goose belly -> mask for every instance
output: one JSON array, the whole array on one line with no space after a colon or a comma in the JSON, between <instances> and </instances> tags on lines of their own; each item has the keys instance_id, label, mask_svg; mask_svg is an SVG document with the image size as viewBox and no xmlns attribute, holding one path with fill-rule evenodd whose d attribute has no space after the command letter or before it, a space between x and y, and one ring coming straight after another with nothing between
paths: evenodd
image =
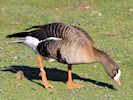
<instances>
[{"instance_id":1,"label":"goose belly","mask_svg":"<svg viewBox=\"0 0 133 100\"><path fill-rule=\"evenodd\" d=\"M65 58L66 63L71 64L76 64L89 63L93 62L93 55L92 57L93 53L89 54L88 51L86 51L79 49L69 49L71 50L66 50L66 52L62 52L62 56L64 60Z\"/></svg>"},{"instance_id":2,"label":"goose belly","mask_svg":"<svg viewBox=\"0 0 133 100\"><path fill-rule=\"evenodd\" d=\"M78 64L87 63L91 63L91 60L84 58L83 57L81 54L75 54L71 56L70 52L69 54L66 54L65 58L64 56L65 61L69 64Z\"/></svg>"}]
</instances>

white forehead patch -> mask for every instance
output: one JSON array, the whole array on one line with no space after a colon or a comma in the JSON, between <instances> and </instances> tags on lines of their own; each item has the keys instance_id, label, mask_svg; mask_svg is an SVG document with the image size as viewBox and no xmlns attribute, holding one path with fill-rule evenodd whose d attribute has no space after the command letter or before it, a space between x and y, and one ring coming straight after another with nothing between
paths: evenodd
<instances>
[{"instance_id":1,"label":"white forehead patch","mask_svg":"<svg viewBox=\"0 0 133 100\"><path fill-rule=\"evenodd\" d=\"M120 78L121 74L121 70L119 69L118 68L118 72L114 78L114 80L118 80Z\"/></svg>"}]
</instances>

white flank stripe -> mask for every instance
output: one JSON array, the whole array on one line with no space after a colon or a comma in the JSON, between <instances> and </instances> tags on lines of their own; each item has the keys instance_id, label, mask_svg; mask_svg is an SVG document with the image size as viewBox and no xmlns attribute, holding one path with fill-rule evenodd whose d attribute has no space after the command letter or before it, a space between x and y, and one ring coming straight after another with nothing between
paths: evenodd
<instances>
[{"instance_id":1,"label":"white flank stripe","mask_svg":"<svg viewBox=\"0 0 133 100\"><path fill-rule=\"evenodd\" d=\"M49 38L42 40L39 42L50 40L63 40L61 38L53 37L49 37Z\"/></svg>"}]
</instances>

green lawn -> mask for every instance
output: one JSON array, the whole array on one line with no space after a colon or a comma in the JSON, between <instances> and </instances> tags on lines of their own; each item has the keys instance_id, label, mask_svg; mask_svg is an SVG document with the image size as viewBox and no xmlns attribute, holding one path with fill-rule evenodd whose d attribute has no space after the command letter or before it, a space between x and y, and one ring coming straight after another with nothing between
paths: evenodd
<instances>
[{"instance_id":1,"label":"green lawn","mask_svg":"<svg viewBox=\"0 0 133 100\"><path fill-rule=\"evenodd\" d=\"M0 100L132 100L133 96L133 0L0 0ZM4 37L8 34L11 34L16 32L20 32L29 27L34 25L51 23L52 22L60 22L64 23L78 26L82 28L87 31L94 41L97 47L98 48L106 52L119 64L122 71L122 75L121 80L122 84L120 87L116 87L115 83L105 72L103 68L100 64L89 64L77 65L73 66L73 74L74 82L81 84L82 88L80 89L69 90L66 88L67 70L67 65L64 65L57 62L49 63L45 61L43 62L47 69L47 74L49 82L55 87L49 91L43 88L39 75L39 69L36 67L37 63L37 55L34 54L32 50L25 46L21 44L11 45L10 42L17 39L8 39ZM20 70L23 70L25 75L25 79L16 79L15 73Z\"/></svg>"}]
</instances>

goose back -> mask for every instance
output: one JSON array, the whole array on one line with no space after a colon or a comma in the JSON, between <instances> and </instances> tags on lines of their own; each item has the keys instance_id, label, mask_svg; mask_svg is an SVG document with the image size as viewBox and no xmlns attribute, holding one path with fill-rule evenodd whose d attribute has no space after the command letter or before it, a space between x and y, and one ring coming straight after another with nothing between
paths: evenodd
<instances>
[{"instance_id":1,"label":"goose back","mask_svg":"<svg viewBox=\"0 0 133 100\"><path fill-rule=\"evenodd\" d=\"M79 39L83 39L84 41L87 40L85 41L90 41L90 43L94 43L90 36L82 29L78 27L69 25L67 25L60 23L53 23L49 24L36 26L32 26L32 27L28 29L36 28L38 29L29 32L29 34L30 36L38 38L39 40L43 40L50 37L55 37L65 39L63 38L72 39L77 39L75 40Z\"/></svg>"}]
</instances>

